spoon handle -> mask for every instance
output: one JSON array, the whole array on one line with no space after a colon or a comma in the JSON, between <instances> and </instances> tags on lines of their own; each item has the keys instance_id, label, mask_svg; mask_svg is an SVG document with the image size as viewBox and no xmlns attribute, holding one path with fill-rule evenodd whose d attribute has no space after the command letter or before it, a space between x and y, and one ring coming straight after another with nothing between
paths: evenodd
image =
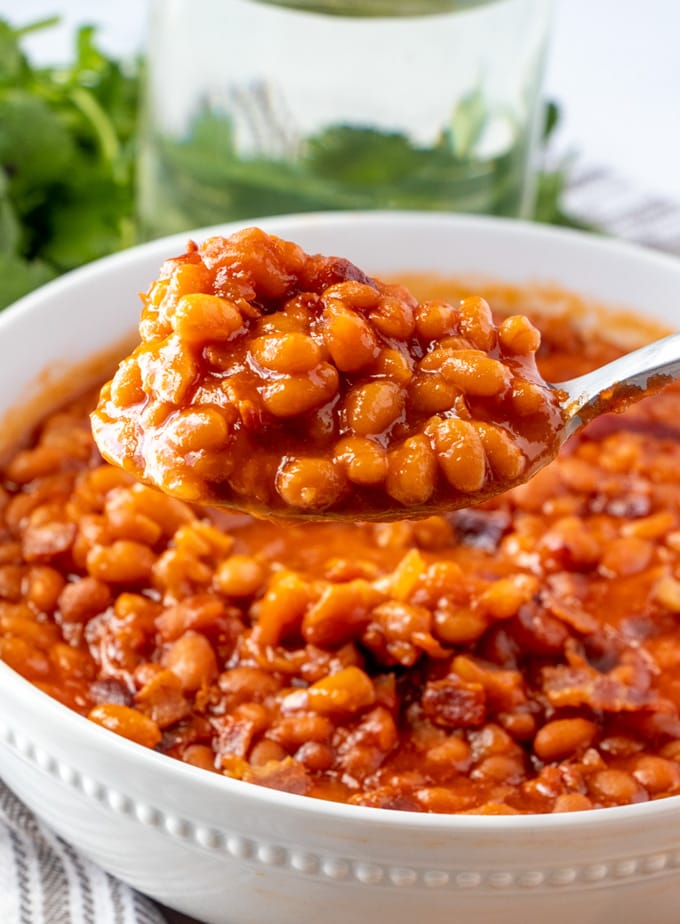
<instances>
[{"instance_id":1,"label":"spoon handle","mask_svg":"<svg viewBox=\"0 0 680 924\"><path fill-rule=\"evenodd\" d=\"M567 394L561 402L567 415L566 436L570 434L597 415L610 411L620 410L643 396L642 392L652 393L659 390L680 375L680 332L655 341L589 373L555 385L557 389Z\"/></svg>"}]
</instances>

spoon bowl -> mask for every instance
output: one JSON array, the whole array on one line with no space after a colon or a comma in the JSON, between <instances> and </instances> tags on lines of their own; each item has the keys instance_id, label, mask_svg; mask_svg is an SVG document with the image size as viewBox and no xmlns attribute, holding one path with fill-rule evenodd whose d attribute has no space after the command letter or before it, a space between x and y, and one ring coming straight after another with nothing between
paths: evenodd
<instances>
[{"instance_id":1,"label":"spoon bowl","mask_svg":"<svg viewBox=\"0 0 680 924\"><path fill-rule=\"evenodd\" d=\"M138 344L103 388L91 420L95 440L104 458L174 498L278 519L389 520L427 516L478 504L525 482L550 462L571 433L597 414L626 407L680 372L679 338L671 337L561 386L545 382L536 365L541 335L526 316L513 313L497 321L484 297L474 295L455 302L432 299L418 301L406 287L372 278L346 258L306 252L298 245L255 227L191 244L181 256L167 259L143 299Z\"/></svg>"}]
</instances>

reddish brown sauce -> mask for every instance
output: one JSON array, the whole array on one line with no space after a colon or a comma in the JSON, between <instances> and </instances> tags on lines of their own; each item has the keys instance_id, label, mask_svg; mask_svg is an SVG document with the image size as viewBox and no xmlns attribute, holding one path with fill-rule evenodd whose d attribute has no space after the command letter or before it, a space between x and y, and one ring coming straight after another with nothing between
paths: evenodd
<instances>
[{"instance_id":1,"label":"reddish brown sauce","mask_svg":"<svg viewBox=\"0 0 680 924\"><path fill-rule=\"evenodd\" d=\"M424 520L389 523L274 524L191 506L135 482L130 474L102 463L93 445L87 417L95 396L88 394L47 416L7 463L0 477L0 656L45 692L111 730L210 772L314 797L413 811L496 813L569 811L656 799L680 791L680 387L674 385L623 412L598 419L569 441L556 461L530 481L483 505ZM532 319L542 332L538 369L547 380L572 377L616 357L619 351L546 296L533 300ZM490 288L483 290L501 321L529 293ZM466 294L450 281L447 298Z\"/></svg>"}]
</instances>

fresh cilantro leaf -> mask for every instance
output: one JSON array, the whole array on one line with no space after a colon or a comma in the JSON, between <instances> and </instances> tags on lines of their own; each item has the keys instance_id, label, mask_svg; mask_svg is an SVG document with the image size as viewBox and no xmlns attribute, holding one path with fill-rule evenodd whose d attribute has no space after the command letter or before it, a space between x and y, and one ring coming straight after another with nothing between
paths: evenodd
<instances>
[{"instance_id":1,"label":"fresh cilantro leaf","mask_svg":"<svg viewBox=\"0 0 680 924\"><path fill-rule=\"evenodd\" d=\"M4 170L0 167L0 254L12 255L17 253L19 249L21 234L20 224L9 196L9 183Z\"/></svg>"},{"instance_id":2,"label":"fresh cilantro leaf","mask_svg":"<svg viewBox=\"0 0 680 924\"><path fill-rule=\"evenodd\" d=\"M46 283L56 275L56 271L41 260L29 261L13 255L0 253L0 308L5 307L37 287Z\"/></svg>"},{"instance_id":3,"label":"fresh cilantro leaf","mask_svg":"<svg viewBox=\"0 0 680 924\"><path fill-rule=\"evenodd\" d=\"M46 102L24 90L6 90L0 98L0 164L10 179L10 185L17 196L31 196L35 189L42 187L60 177L74 155L73 142L60 116Z\"/></svg>"},{"instance_id":4,"label":"fresh cilantro leaf","mask_svg":"<svg viewBox=\"0 0 680 924\"><path fill-rule=\"evenodd\" d=\"M130 206L125 192L106 171L85 164L79 167L79 183L55 189L53 202L46 219L48 240L41 249L41 256L61 272L69 270L115 251L120 247L122 235L120 222ZM97 208L92 207L93 202L99 203Z\"/></svg>"},{"instance_id":5,"label":"fresh cilantro leaf","mask_svg":"<svg viewBox=\"0 0 680 924\"><path fill-rule=\"evenodd\" d=\"M361 126L337 125L329 128L306 141L303 156L305 166L312 174L332 179L336 182L368 186L399 181L418 165L420 153L403 134L387 132Z\"/></svg>"},{"instance_id":6,"label":"fresh cilantro leaf","mask_svg":"<svg viewBox=\"0 0 680 924\"><path fill-rule=\"evenodd\" d=\"M133 243L134 189L134 136L138 109L139 65L129 70L119 61L109 58L97 46L94 28L85 25L77 33L73 60L67 67L34 67L21 49L23 37L38 28L47 28L58 20L47 20L16 29L0 19L0 252L4 260L0 273L0 306L52 276Z\"/></svg>"}]
</instances>

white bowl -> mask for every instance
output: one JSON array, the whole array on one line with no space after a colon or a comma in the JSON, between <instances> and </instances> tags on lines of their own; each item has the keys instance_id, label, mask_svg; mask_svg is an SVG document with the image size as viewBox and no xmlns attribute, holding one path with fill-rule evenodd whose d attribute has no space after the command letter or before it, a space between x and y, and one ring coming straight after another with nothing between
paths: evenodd
<instances>
[{"instance_id":1,"label":"white bowl","mask_svg":"<svg viewBox=\"0 0 680 924\"><path fill-rule=\"evenodd\" d=\"M169 905L213 924L304 924L321 919L327 924L381 919L393 924L460 922L517 924L548 920L553 924L638 924L677 924L680 901L680 798L567 815L491 817L414 814L329 803L263 788L220 777L140 747L102 729L50 699L1 663L0 774L22 799L56 831L113 874ZM680 304L680 261L598 238L521 223L430 214L346 213L283 217L256 223L311 250L347 256L375 274L402 272L472 273L515 282L546 280L674 325ZM82 361L117 342L134 328L140 307L135 293L146 288L164 258L184 250L186 234L124 252L52 283L0 315L0 417L36 392L39 372Z\"/></svg>"}]
</instances>

